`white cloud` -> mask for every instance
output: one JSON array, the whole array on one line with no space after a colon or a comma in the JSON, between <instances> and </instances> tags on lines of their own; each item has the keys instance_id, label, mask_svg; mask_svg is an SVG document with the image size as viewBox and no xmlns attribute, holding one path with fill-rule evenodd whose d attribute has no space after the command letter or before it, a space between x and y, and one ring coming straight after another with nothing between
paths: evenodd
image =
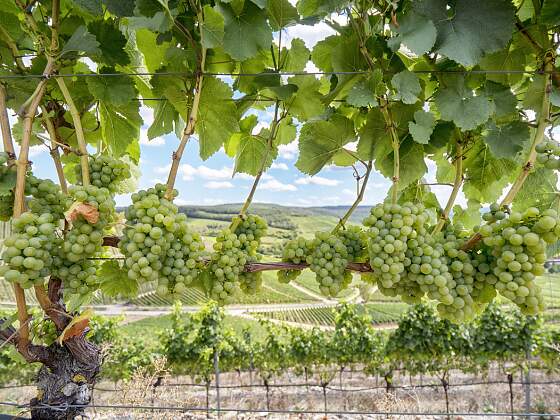
<instances>
[{"instance_id":1,"label":"white cloud","mask_svg":"<svg viewBox=\"0 0 560 420\"><path fill-rule=\"evenodd\" d=\"M316 43L325 38L336 33L334 29L322 22L315 25L295 25L286 29L283 36L283 44L289 42L295 38L301 38L305 43L308 48L312 48Z\"/></svg>"},{"instance_id":2,"label":"white cloud","mask_svg":"<svg viewBox=\"0 0 560 420\"><path fill-rule=\"evenodd\" d=\"M287 164L283 163L272 163L271 168L272 169L285 170L289 170Z\"/></svg>"},{"instance_id":3,"label":"white cloud","mask_svg":"<svg viewBox=\"0 0 560 420\"><path fill-rule=\"evenodd\" d=\"M169 173L171 167L171 163L167 165L162 167L158 166L154 168L154 172L158 174L165 174Z\"/></svg>"},{"instance_id":4,"label":"white cloud","mask_svg":"<svg viewBox=\"0 0 560 420\"><path fill-rule=\"evenodd\" d=\"M298 146L297 141L294 141L286 145L281 145L278 147L278 151L281 158L288 160L293 160L296 156L298 152Z\"/></svg>"},{"instance_id":5,"label":"white cloud","mask_svg":"<svg viewBox=\"0 0 560 420\"><path fill-rule=\"evenodd\" d=\"M275 179L270 179L270 180L260 185L260 189L264 190L273 191L283 192L290 191L297 191L297 187L291 184L285 184Z\"/></svg>"},{"instance_id":6,"label":"white cloud","mask_svg":"<svg viewBox=\"0 0 560 420\"><path fill-rule=\"evenodd\" d=\"M195 167L189 164L183 164L180 168L184 180L192 180L195 176L199 177L203 179L212 180L220 180L231 179L233 170L233 168L225 166L220 169L216 169L203 165Z\"/></svg>"},{"instance_id":7,"label":"white cloud","mask_svg":"<svg viewBox=\"0 0 560 420\"><path fill-rule=\"evenodd\" d=\"M143 105L140 108L139 112L141 117L143 121L143 125L147 127L151 126L154 121L154 114L153 109L147 106Z\"/></svg>"},{"instance_id":8,"label":"white cloud","mask_svg":"<svg viewBox=\"0 0 560 420\"><path fill-rule=\"evenodd\" d=\"M301 177L296 179L295 183L301 185L309 185L330 186L336 186L340 184L339 180L332 179L318 176L312 177Z\"/></svg>"},{"instance_id":9,"label":"white cloud","mask_svg":"<svg viewBox=\"0 0 560 420\"><path fill-rule=\"evenodd\" d=\"M152 146L160 146L165 145L165 139L162 137L157 137L151 140L148 138L147 129L141 129L140 134L140 143L141 145Z\"/></svg>"},{"instance_id":10,"label":"white cloud","mask_svg":"<svg viewBox=\"0 0 560 420\"><path fill-rule=\"evenodd\" d=\"M342 190L342 193L346 195L353 196L357 195L356 194L356 191L351 190L347 188L346 188Z\"/></svg>"},{"instance_id":11,"label":"white cloud","mask_svg":"<svg viewBox=\"0 0 560 420\"><path fill-rule=\"evenodd\" d=\"M210 189L229 189L234 187L234 186L231 182L227 181L211 181L204 184L204 187Z\"/></svg>"}]
</instances>

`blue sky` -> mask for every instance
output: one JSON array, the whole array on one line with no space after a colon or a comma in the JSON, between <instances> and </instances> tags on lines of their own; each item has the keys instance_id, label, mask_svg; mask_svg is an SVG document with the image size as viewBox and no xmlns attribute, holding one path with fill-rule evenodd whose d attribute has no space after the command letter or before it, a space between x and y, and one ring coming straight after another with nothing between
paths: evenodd
<instances>
[{"instance_id":1,"label":"blue sky","mask_svg":"<svg viewBox=\"0 0 560 420\"><path fill-rule=\"evenodd\" d=\"M356 196L356 185L352 168L340 168L329 166L313 178L301 173L295 168L298 152L297 140L291 144L280 146L278 158L261 180L255 196L254 201L296 206L347 205L353 202ZM176 183L179 194L176 204L195 204L206 205L244 202L254 179L242 173L232 177L233 160L221 150L206 161L202 161L199 157L198 141L195 136L188 144L181 163ZM147 188L158 182L165 182L170 165L171 155L178 145L178 139L173 134L151 140L147 139L147 128L153 120L153 113L149 107L143 106L141 113L146 124L141 130L141 156L139 188ZM314 26L296 25L285 30L281 38L286 44L295 38L302 38L310 49L320 40L335 32L325 24L321 23ZM36 176L56 179L52 162L46 148L42 146L34 146L30 152L30 158L34 163L33 167ZM390 181L375 172L370 179L363 204L376 204L384 199L390 186ZM258 112L259 124L254 130L267 126L271 116L269 112ZM441 202L446 199L449 192L448 187L436 187L434 191ZM432 162L427 162L429 169L428 181L434 182L435 166ZM118 205L126 205L130 203L129 195L116 197ZM318 71L310 62L306 70ZM458 203L465 202L464 197L459 197ZM336 19L346 20L343 16Z\"/></svg>"}]
</instances>

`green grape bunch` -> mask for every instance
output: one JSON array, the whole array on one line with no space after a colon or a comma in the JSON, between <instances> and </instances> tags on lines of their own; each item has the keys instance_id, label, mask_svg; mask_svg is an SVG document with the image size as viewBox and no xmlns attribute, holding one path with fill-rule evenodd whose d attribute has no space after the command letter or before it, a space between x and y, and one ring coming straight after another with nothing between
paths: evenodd
<instances>
[{"instance_id":1,"label":"green grape bunch","mask_svg":"<svg viewBox=\"0 0 560 420\"><path fill-rule=\"evenodd\" d=\"M19 217L13 220L13 227L14 233L5 239L3 245L5 249L2 255L4 265L0 266L0 274L8 281L17 283L26 289L44 282L46 277L50 275L53 265L53 255L56 251L56 247L60 244L60 238L57 234L57 222L50 213L38 215L30 212L25 212Z\"/></svg>"},{"instance_id":2,"label":"green grape bunch","mask_svg":"<svg viewBox=\"0 0 560 420\"><path fill-rule=\"evenodd\" d=\"M186 214L179 213L178 207L165 197L166 185L156 183L155 187L132 194L132 205L125 210L126 224L122 239L119 243L119 247L125 258L125 265L128 277L140 283L151 282L157 282L156 292L161 296L171 296L177 300L197 278L202 268L204 253L204 245L199 234L189 231ZM176 197L177 191L173 190L172 196Z\"/></svg>"},{"instance_id":3,"label":"green grape bunch","mask_svg":"<svg viewBox=\"0 0 560 420\"><path fill-rule=\"evenodd\" d=\"M312 251L307 257L307 262L310 268L315 274L321 293L327 296L336 297L340 291L347 287L350 283L352 279L351 273L346 269L349 261L347 248L341 238L329 232L320 232L315 235L312 247Z\"/></svg>"},{"instance_id":4,"label":"green grape bunch","mask_svg":"<svg viewBox=\"0 0 560 420\"><path fill-rule=\"evenodd\" d=\"M78 214L67 231L56 261L56 274L63 281L65 295L79 294L84 295L98 288L99 280L96 275L96 264L88 259L102 253L103 237L109 232L109 228L115 217L115 202L109 190L105 188L100 188L93 185L87 186L70 186L68 201L77 204L85 204L97 211L98 215L95 221L88 220L83 214Z\"/></svg>"},{"instance_id":5,"label":"green grape bunch","mask_svg":"<svg viewBox=\"0 0 560 420\"><path fill-rule=\"evenodd\" d=\"M494 257L493 272L497 279L495 286L496 290L503 296L514 302L526 314L533 315L543 310L544 303L540 288L535 282L536 277L545 273L544 264L546 260L546 246L557 242L560 235L560 225L557 212L551 208L542 212L532 206L523 213L506 211L508 217L490 223L481 227L480 232L488 253Z\"/></svg>"},{"instance_id":6,"label":"green grape bunch","mask_svg":"<svg viewBox=\"0 0 560 420\"><path fill-rule=\"evenodd\" d=\"M211 298L221 303L231 303L241 294L240 281L240 275L249 259L247 253L242 249L242 244L237 235L228 229L224 229L217 237L213 247L214 251L211 255L207 270L210 278L210 286L208 291Z\"/></svg>"},{"instance_id":7,"label":"green grape bunch","mask_svg":"<svg viewBox=\"0 0 560 420\"><path fill-rule=\"evenodd\" d=\"M364 219L363 224L369 228L367 232L368 240L368 250L370 263L374 276L367 276L376 280L379 290L386 295L395 296L399 294L408 293L403 287L396 288L405 271L405 263L410 263L406 253L408 249L421 247L424 242L424 238L428 233L426 226L429 217L421 204L406 203L402 205L380 204L372 208L369 216ZM420 253L418 257L424 255Z\"/></svg>"},{"instance_id":8,"label":"green grape bunch","mask_svg":"<svg viewBox=\"0 0 560 420\"><path fill-rule=\"evenodd\" d=\"M547 139L542 142L536 145L535 150L537 154L536 160L546 168L556 170L560 169L560 145L555 140Z\"/></svg>"},{"instance_id":9,"label":"green grape bunch","mask_svg":"<svg viewBox=\"0 0 560 420\"><path fill-rule=\"evenodd\" d=\"M99 188L103 187L114 193L119 191L120 184L131 177L131 171L129 165L121 159L116 159L108 155L102 154L97 154L99 155L90 156L88 161L90 180L91 184ZM76 177L81 184L82 178L81 166L77 165L75 168Z\"/></svg>"},{"instance_id":10,"label":"green grape bunch","mask_svg":"<svg viewBox=\"0 0 560 420\"><path fill-rule=\"evenodd\" d=\"M345 246L346 246L349 260L353 262L364 262L367 256L367 234L358 226L349 226L337 230L335 234L341 239Z\"/></svg>"}]
</instances>

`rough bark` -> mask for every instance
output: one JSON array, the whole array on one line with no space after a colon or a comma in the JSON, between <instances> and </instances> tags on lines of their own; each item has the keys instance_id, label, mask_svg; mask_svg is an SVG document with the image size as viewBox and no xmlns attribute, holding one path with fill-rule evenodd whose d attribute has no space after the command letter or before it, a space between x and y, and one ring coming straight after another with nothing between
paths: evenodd
<instances>
[{"instance_id":1,"label":"rough bark","mask_svg":"<svg viewBox=\"0 0 560 420\"><path fill-rule=\"evenodd\" d=\"M51 359L40 368L36 382L38 391L37 396L30 401L32 419L72 419L84 412L85 408L91 401L93 388L101 366L102 359L100 349L86 340L84 335L70 339L61 346L57 342L47 347Z\"/></svg>"}]
</instances>

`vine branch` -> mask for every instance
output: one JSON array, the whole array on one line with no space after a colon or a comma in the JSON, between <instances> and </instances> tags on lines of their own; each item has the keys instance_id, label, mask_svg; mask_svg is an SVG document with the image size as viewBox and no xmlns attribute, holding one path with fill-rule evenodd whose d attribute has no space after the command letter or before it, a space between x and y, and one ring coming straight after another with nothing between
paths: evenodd
<instances>
[{"instance_id":1,"label":"vine branch","mask_svg":"<svg viewBox=\"0 0 560 420\"><path fill-rule=\"evenodd\" d=\"M440 232L448 219L451 210L454 204L461 187L463 180L463 152L462 143L457 140L456 147L455 172L455 176L452 190L449 197L446 205L440 216L440 220L438 222L432 233L434 235Z\"/></svg>"},{"instance_id":2,"label":"vine branch","mask_svg":"<svg viewBox=\"0 0 560 420\"><path fill-rule=\"evenodd\" d=\"M387 99L381 99L380 109L383 115L391 136L391 141L393 152L393 167L392 190L392 203L396 205L398 197L398 188L400 173L400 155L399 151L400 147L400 141L389 107L389 103Z\"/></svg>"},{"instance_id":3,"label":"vine branch","mask_svg":"<svg viewBox=\"0 0 560 420\"><path fill-rule=\"evenodd\" d=\"M59 87L68 106L74 126L80 154L80 161L82 176L82 184L86 186L90 185L89 164L87 153L87 146L81 121L81 117L63 78L56 77L56 80Z\"/></svg>"},{"instance_id":4,"label":"vine branch","mask_svg":"<svg viewBox=\"0 0 560 420\"><path fill-rule=\"evenodd\" d=\"M51 157L55 166L61 189L64 194L67 194L68 192L67 184L59 154L58 149L57 134L56 129L51 119L48 115L46 107L42 106L43 121L48 133L51 140L51 143L49 147Z\"/></svg>"},{"instance_id":5,"label":"vine branch","mask_svg":"<svg viewBox=\"0 0 560 420\"><path fill-rule=\"evenodd\" d=\"M361 185L359 189L359 192L354 202L344 215L339 221L333 230L334 233L344 226L350 217L363 199L369 178L373 168L373 162L371 159L367 164L366 171L363 176L363 180Z\"/></svg>"},{"instance_id":6,"label":"vine branch","mask_svg":"<svg viewBox=\"0 0 560 420\"><path fill-rule=\"evenodd\" d=\"M2 135L4 151L8 153L10 159L15 159L15 154L12 136L9 122L9 118L7 109L6 96L7 98L6 91L4 84L0 84L0 131Z\"/></svg>"}]
</instances>

